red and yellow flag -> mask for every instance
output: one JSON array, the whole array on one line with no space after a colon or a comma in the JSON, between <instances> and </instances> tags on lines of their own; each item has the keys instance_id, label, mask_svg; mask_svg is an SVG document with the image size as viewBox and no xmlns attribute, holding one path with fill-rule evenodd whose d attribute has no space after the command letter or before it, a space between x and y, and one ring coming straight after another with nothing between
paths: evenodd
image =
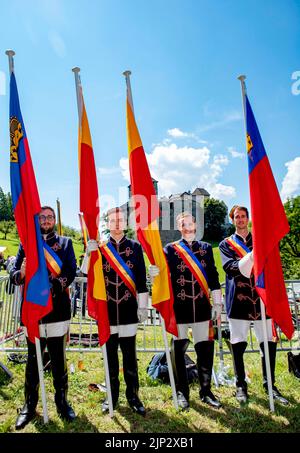
<instances>
[{"instance_id":1,"label":"red and yellow flag","mask_svg":"<svg viewBox=\"0 0 300 453\"><path fill-rule=\"evenodd\" d=\"M132 193L135 209L136 226L138 239L146 253L151 264L159 267L160 271L159 275L155 277L152 288L152 304L155 309L159 311L164 320L167 332L178 336L177 326L173 306L173 295L168 265L164 253L158 228L157 219L159 216L159 205L150 173L144 150L136 123L133 110L129 79L127 79L127 132L130 175Z\"/></svg>"},{"instance_id":2,"label":"red and yellow flag","mask_svg":"<svg viewBox=\"0 0 300 453\"><path fill-rule=\"evenodd\" d=\"M98 188L93 150L90 132L82 91L80 86L80 110L81 116L79 126L79 152L78 156L79 160L80 194L80 211L82 212L89 238L98 240L99 234L98 226L100 215ZM98 326L99 342L101 346L107 341L110 335L110 328L108 314L105 284L102 266L102 257L99 250L91 253L90 258L88 272L87 298L88 306L88 312L91 317L97 320Z\"/></svg>"}]
</instances>

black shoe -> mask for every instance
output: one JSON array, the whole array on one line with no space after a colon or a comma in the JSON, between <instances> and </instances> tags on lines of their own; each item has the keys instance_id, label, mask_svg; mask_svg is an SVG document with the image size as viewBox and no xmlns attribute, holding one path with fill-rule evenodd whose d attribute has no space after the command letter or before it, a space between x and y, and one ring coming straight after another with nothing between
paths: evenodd
<instances>
[{"instance_id":1,"label":"black shoe","mask_svg":"<svg viewBox=\"0 0 300 453\"><path fill-rule=\"evenodd\" d=\"M189 410L189 403L188 401L181 391L178 391L177 394L177 398L179 409L180 407L183 411L185 410Z\"/></svg>"},{"instance_id":2,"label":"black shoe","mask_svg":"<svg viewBox=\"0 0 300 453\"><path fill-rule=\"evenodd\" d=\"M59 417L68 422L73 422L76 417L75 413L73 409L69 404L67 401L62 406L58 407L57 408L57 412L59 416Z\"/></svg>"},{"instance_id":3,"label":"black shoe","mask_svg":"<svg viewBox=\"0 0 300 453\"><path fill-rule=\"evenodd\" d=\"M248 401L248 397L247 390L243 387L237 387L236 390L236 397L237 401L241 404L246 404Z\"/></svg>"},{"instance_id":4,"label":"black shoe","mask_svg":"<svg viewBox=\"0 0 300 453\"><path fill-rule=\"evenodd\" d=\"M300 358L300 354L296 355L295 356L292 352L288 352L287 357L288 355L288 368L289 372L294 374L299 380L300 378L300 370L299 366Z\"/></svg>"},{"instance_id":5,"label":"black shoe","mask_svg":"<svg viewBox=\"0 0 300 453\"><path fill-rule=\"evenodd\" d=\"M128 399L128 402L133 411L142 416L144 416L146 415L146 411L142 403L138 397L136 396L132 397L134 398Z\"/></svg>"},{"instance_id":6,"label":"black shoe","mask_svg":"<svg viewBox=\"0 0 300 453\"><path fill-rule=\"evenodd\" d=\"M274 400L278 401L279 402L284 405L289 405L289 401L283 396L275 386L274 385L272 391Z\"/></svg>"},{"instance_id":7,"label":"black shoe","mask_svg":"<svg viewBox=\"0 0 300 453\"><path fill-rule=\"evenodd\" d=\"M20 411L16 421L15 428L16 430L20 430L24 428L36 415L36 413L35 409L30 409L27 403L25 403L23 407Z\"/></svg>"},{"instance_id":8,"label":"black shoe","mask_svg":"<svg viewBox=\"0 0 300 453\"><path fill-rule=\"evenodd\" d=\"M215 397L213 393L209 390L210 391L206 391L204 395L201 391L200 393L200 397L201 401L211 406L211 407L219 409L222 406L219 400Z\"/></svg>"},{"instance_id":9,"label":"black shoe","mask_svg":"<svg viewBox=\"0 0 300 453\"><path fill-rule=\"evenodd\" d=\"M102 406L102 413L105 414L109 412L109 404L108 399L105 399L103 402L101 408ZM113 409L115 409L117 405L117 401L115 404L113 401Z\"/></svg>"}]
</instances>

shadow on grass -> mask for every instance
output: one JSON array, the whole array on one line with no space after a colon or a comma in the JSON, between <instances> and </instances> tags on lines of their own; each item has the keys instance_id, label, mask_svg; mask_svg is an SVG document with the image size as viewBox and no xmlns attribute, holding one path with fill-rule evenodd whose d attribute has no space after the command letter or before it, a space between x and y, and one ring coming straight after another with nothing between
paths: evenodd
<instances>
[{"instance_id":1,"label":"shadow on grass","mask_svg":"<svg viewBox=\"0 0 300 453\"><path fill-rule=\"evenodd\" d=\"M43 417L39 414L32 422L35 426L36 430L41 433L73 433L77 432L84 433L97 433L99 432L97 428L85 415L81 415L77 416L73 422L69 422L63 421L64 424L58 423L54 420L49 420L49 423L45 425L43 421Z\"/></svg>"},{"instance_id":2,"label":"shadow on grass","mask_svg":"<svg viewBox=\"0 0 300 453\"><path fill-rule=\"evenodd\" d=\"M178 412L174 411L174 417L168 410L168 415L162 410L146 408L146 416L143 417L133 412L131 407L121 406L118 411L122 417L126 419L130 426L127 430L117 416L114 421L119 425L123 432L128 433L192 433L201 432L197 429L193 429L189 426L184 416L181 421L178 417Z\"/></svg>"},{"instance_id":3,"label":"shadow on grass","mask_svg":"<svg viewBox=\"0 0 300 453\"><path fill-rule=\"evenodd\" d=\"M300 408L298 403L292 397L290 406L285 406L279 403L275 403L275 413L269 412L269 401L267 395L264 399L256 395L249 394L249 400L248 404L240 405L233 398L232 402L222 402L222 408L218 410L212 408L204 403L193 400L190 404L191 408L200 413L204 416L214 420L232 433L257 433L268 432L272 433L291 432L296 432L298 428L300 413ZM282 418L283 417L287 420L286 424ZM293 422L295 419L295 425Z\"/></svg>"}]
</instances>

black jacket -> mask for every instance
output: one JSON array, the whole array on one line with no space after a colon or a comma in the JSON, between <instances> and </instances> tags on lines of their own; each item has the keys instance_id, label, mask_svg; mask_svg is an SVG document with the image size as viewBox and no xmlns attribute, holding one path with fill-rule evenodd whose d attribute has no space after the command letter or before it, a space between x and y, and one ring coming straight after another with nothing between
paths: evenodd
<instances>
[{"instance_id":1,"label":"black jacket","mask_svg":"<svg viewBox=\"0 0 300 453\"><path fill-rule=\"evenodd\" d=\"M174 248L172 242L164 248L171 275L171 279L174 297L174 309L177 324L193 323L197 322L206 321L211 319L211 306L198 282L178 253ZM208 285L211 291L220 288L219 278L217 270L215 266L213 254L211 245L205 242L199 241L193 241L190 246L187 241L182 240L190 249L205 269L208 279Z\"/></svg>"},{"instance_id":2,"label":"black jacket","mask_svg":"<svg viewBox=\"0 0 300 453\"><path fill-rule=\"evenodd\" d=\"M136 299L119 276L110 265L102 253L103 261L103 269L107 295L109 319L111 326L132 324L138 322L137 311L138 306ZM137 294L147 292L146 279L146 272L142 249L139 243L124 236L118 243L111 237L109 241L113 246L134 274Z\"/></svg>"},{"instance_id":3,"label":"black jacket","mask_svg":"<svg viewBox=\"0 0 300 453\"><path fill-rule=\"evenodd\" d=\"M219 245L223 268L226 274L226 306L227 316L234 319L253 320L261 320L260 299L255 287L254 276L253 273L250 278L243 276L240 271L238 264L240 259L241 259L234 249L227 243L225 238ZM237 234L237 238L242 242L252 251L252 236L250 232L245 239Z\"/></svg>"},{"instance_id":4,"label":"black jacket","mask_svg":"<svg viewBox=\"0 0 300 453\"><path fill-rule=\"evenodd\" d=\"M53 310L40 321L43 324L69 320L71 316L70 301L69 294L67 290L68 286L72 283L76 275L76 260L73 247L72 240L66 237L60 236L53 232L48 234L46 238L46 242L58 256L63 263L60 275L56 278L53 277L48 270L49 280L52 294ZM11 282L15 285L21 285L25 282L21 278L21 274L20 270L25 254L24 250L21 244L20 244L15 263L10 273Z\"/></svg>"}]
</instances>

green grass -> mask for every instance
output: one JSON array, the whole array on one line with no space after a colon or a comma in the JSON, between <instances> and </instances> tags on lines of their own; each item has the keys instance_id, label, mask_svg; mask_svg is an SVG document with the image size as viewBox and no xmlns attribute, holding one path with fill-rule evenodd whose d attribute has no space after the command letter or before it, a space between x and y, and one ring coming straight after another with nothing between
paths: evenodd
<instances>
[{"instance_id":1,"label":"green grass","mask_svg":"<svg viewBox=\"0 0 300 453\"><path fill-rule=\"evenodd\" d=\"M219 279L220 283L224 282L225 280L225 273L222 266L220 252L218 247L213 247L213 253L216 267L219 275Z\"/></svg>"},{"instance_id":2,"label":"green grass","mask_svg":"<svg viewBox=\"0 0 300 453\"><path fill-rule=\"evenodd\" d=\"M4 252L5 259L9 255L16 255L19 245L19 239L8 235L8 240L0 239L0 246L4 246L8 248ZM213 250L215 262L219 275L220 282L225 282L225 274L222 267L220 255L219 250L217 244L213 244ZM84 253L83 249L83 245L81 241L77 241L73 239L73 246L78 265L80 256ZM144 252L144 258L147 269L150 263L145 253Z\"/></svg>"},{"instance_id":3,"label":"green grass","mask_svg":"<svg viewBox=\"0 0 300 453\"><path fill-rule=\"evenodd\" d=\"M277 385L284 395L289 398L291 404L287 407L275 403L275 413L270 413L268 399L262 388L261 379L260 358L258 353L246 354L245 359L247 374L251 380L249 387L250 403L246 406L241 408L234 398L234 388L222 386L217 389L213 386L213 390L224 406L219 410L213 409L201 402L198 393L199 388L196 383L192 385L190 399L191 407L189 412L178 413L173 406L170 386L151 380L145 371L153 353L138 352L140 384L140 397L148 411L145 419L133 413L127 403L125 396L125 386L121 368L120 373L121 385L119 403L113 419L101 413L101 402L106 394L99 391L92 392L87 389L90 383L104 383L103 359L100 353L89 353L83 354L67 352L68 369L72 362L75 366L75 374L69 374L69 399L77 415L76 421L71 424L62 422L57 415L53 398L52 378L50 374L45 375L50 423L43 425L41 401L38 406L38 417L21 432L28 433L69 432L138 433L235 433L274 432L287 433L300 432L300 381L288 373L286 352L279 352L277 362ZM13 373L13 380L8 381L0 370L0 432L15 432L14 425L18 409L23 403L24 364L11 364L5 354L1 352L0 359ZM231 366L229 371L232 376L232 365L230 355L225 355L225 363ZM138 331L138 345L142 345L142 331ZM79 371L78 364L79 359L83 359L84 369ZM218 358L215 358L215 370L218 370ZM191 351L190 355L195 361L195 354Z\"/></svg>"},{"instance_id":4,"label":"green grass","mask_svg":"<svg viewBox=\"0 0 300 453\"><path fill-rule=\"evenodd\" d=\"M4 256L6 259L8 255L13 256L11 255L16 255L18 250L19 244L19 238L17 238L9 234L8 233L6 241L5 240L1 238L0 241L0 246L4 246L8 248L4 251ZM79 241L72 239L75 254L77 261L78 264L79 262L79 257L84 253L83 250L83 245L81 241L79 239Z\"/></svg>"},{"instance_id":5,"label":"green grass","mask_svg":"<svg viewBox=\"0 0 300 453\"><path fill-rule=\"evenodd\" d=\"M6 250L4 252L4 256L6 259L8 255L13 256L11 255L16 255L18 250L19 244L19 239L15 237L8 235L7 234L7 239L5 240L1 238L0 241L0 246L2 246L6 247Z\"/></svg>"}]
</instances>

